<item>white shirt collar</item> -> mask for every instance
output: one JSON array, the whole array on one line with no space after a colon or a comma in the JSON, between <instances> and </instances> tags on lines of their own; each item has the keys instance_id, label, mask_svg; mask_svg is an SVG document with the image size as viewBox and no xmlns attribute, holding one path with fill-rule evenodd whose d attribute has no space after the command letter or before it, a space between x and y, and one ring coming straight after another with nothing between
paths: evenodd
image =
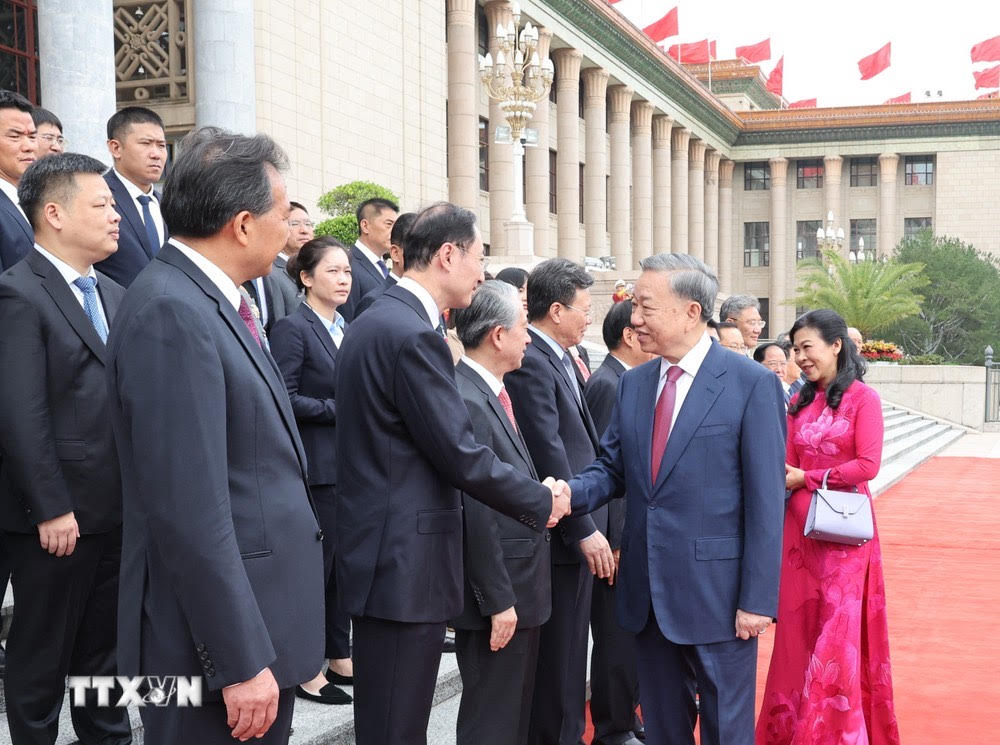
<instances>
[{"instance_id":1,"label":"white shirt collar","mask_svg":"<svg viewBox=\"0 0 1000 745\"><path fill-rule=\"evenodd\" d=\"M481 377L488 386L495 396L499 396L499 394L503 389L503 385L501 381L481 364L467 356L463 356L462 360Z\"/></svg>"},{"instance_id":2,"label":"white shirt collar","mask_svg":"<svg viewBox=\"0 0 1000 745\"><path fill-rule=\"evenodd\" d=\"M168 242L174 245L185 256L192 261L221 292L234 309L239 310L242 298L239 288L224 271L196 250L182 243L175 238L171 237Z\"/></svg>"},{"instance_id":3,"label":"white shirt collar","mask_svg":"<svg viewBox=\"0 0 1000 745\"><path fill-rule=\"evenodd\" d=\"M0 190L11 200L14 205L19 206L19 201L17 193L17 186L2 178L0 178Z\"/></svg>"},{"instance_id":4,"label":"white shirt collar","mask_svg":"<svg viewBox=\"0 0 1000 745\"><path fill-rule=\"evenodd\" d=\"M281 259L287 263L289 257L284 251L280 251L277 256Z\"/></svg>"},{"instance_id":5,"label":"white shirt collar","mask_svg":"<svg viewBox=\"0 0 1000 745\"><path fill-rule=\"evenodd\" d=\"M36 242L34 248L45 258L54 265L57 270L68 284L73 284L75 280L81 277L91 277L97 280L96 272L92 266L88 267L88 271L82 275L75 269L64 261L45 249Z\"/></svg>"},{"instance_id":6,"label":"white shirt collar","mask_svg":"<svg viewBox=\"0 0 1000 745\"><path fill-rule=\"evenodd\" d=\"M397 275L392 271L390 269L389 274L389 275L397 284L401 278L401 277Z\"/></svg>"},{"instance_id":7,"label":"white shirt collar","mask_svg":"<svg viewBox=\"0 0 1000 745\"><path fill-rule=\"evenodd\" d=\"M380 262L382 257L377 255L364 245L360 239L356 241L355 245L364 256L381 272L383 270L379 266L379 260Z\"/></svg>"},{"instance_id":8,"label":"white shirt collar","mask_svg":"<svg viewBox=\"0 0 1000 745\"><path fill-rule=\"evenodd\" d=\"M563 356L567 353L565 349L547 334L534 325L529 324L529 328L541 337L556 353L558 358L561 360Z\"/></svg>"},{"instance_id":9,"label":"white shirt collar","mask_svg":"<svg viewBox=\"0 0 1000 745\"><path fill-rule=\"evenodd\" d=\"M712 341L710 336L705 332L696 344L681 358L677 364L684 372L694 378L697 374L707 355L711 348ZM661 379L665 376L668 370L673 365L665 358L661 358L660 375Z\"/></svg>"},{"instance_id":10,"label":"white shirt collar","mask_svg":"<svg viewBox=\"0 0 1000 745\"><path fill-rule=\"evenodd\" d=\"M436 329L440 322L440 311L431 293L418 282L411 277L405 276L398 281L397 286L410 292L415 295L423 307L431 326Z\"/></svg>"},{"instance_id":11,"label":"white shirt collar","mask_svg":"<svg viewBox=\"0 0 1000 745\"><path fill-rule=\"evenodd\" d=\"M625 371L631 370L632 366L627 363L613 353L609 355L612 357L622 365Z\"/></svg>"},{"instance_id":12,"label":"white shirt collar","mask_svg":"<svg viewBox=\"0 0 1000 745\"><path fill-rule=\"evenodd\" d=\"M334 311L334 318L328 318L322 314L313 307L307 303L303 302L303 304L323 322L325 328L329 329L331 325L335 325L342 329L344 328L345 322L342 316Z\"/></svg>"},{"instance_id":13,"label":"white shirt collar","mask_svg":"<svg viewBox=\"0 0 1000 745\"><path fill-rule=\"evenodd\" d=\"M151 185L148 192L144 192L142 189L120 173L116 168L113 168L115 175L122 183L133 200L137 200L139 196L148 196L158 203L155 192Z\"/></svg>"}]
</instances>

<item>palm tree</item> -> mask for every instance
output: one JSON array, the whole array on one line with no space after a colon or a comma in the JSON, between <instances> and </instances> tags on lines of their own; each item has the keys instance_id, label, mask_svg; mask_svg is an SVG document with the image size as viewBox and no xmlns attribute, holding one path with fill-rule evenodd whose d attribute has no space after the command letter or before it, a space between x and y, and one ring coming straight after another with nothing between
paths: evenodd
<instances>
[{"instance_id":1,"label":"palm tree","mask_svg":"<svg viewBox=\"0 0 1000 745\"><path fill-rule=\"evenodd\" d=\"M799 264L801 275L796 297L787 303L812 308L829 308L840 314L850 326L856 327L866 337L920 311L923 297L916 292L929 283L923 275L923 263L901 263L893 259L888 259L850 263L836 251L824 251L823 260L811 259Z\"/></svg>"}]
</instances>

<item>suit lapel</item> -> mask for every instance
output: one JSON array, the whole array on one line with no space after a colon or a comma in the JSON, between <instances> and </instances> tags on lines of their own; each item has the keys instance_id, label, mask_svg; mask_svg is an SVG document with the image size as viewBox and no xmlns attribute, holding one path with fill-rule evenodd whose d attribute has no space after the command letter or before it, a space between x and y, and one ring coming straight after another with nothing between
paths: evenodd
<instances>
[{"instance_id":1,"label":"suit lapel","mask_svg":"<svg viewBox=\"0 0 1000 745\"><path fill-rule=\"evenodd\" d=\"M303 302L299 307L298 312L309 321L312 329L322 345L334 362L338 353L336 347L328 330L323 325L320 318Z\"/></svg>"},{"instance_id":2,"label":"suit lapel","mask_svg":"<svg viewBox=\"0 0 1000 745\"><path fill-rule=\"evenodd\" d=\"M351 249L357 261L363 269L375 280L377 280L377 287L387 279L355 245Z\"/></svg>"},{"instance_id":3,"label":"suit lapel","mask_svg":"<svg viewBox=\"0 0 1000 745\"><path fill-rule=\"evenodd\" d=\"M112 170L107 173L105 177L111 189L119 212L134 232L145 253L151 259L155 256L158 248L150 246L144 223L135 205L134 201L119 177Z\"/></svg>"},{"instance_id":4,"label":"suit lapel","mask_svg":"<svg viewBox=\"0 0 1000 745\"><path fill-rule=\"evenodd\" d=\"M593 445L596 451L599 444L599 439L596 433L596 429L585 401L582 383L579 387L580 395L578 399L569 378L569 374L562 362L548 343L535 332L529 329L533 344L545 355L557 373L557 377L561 382L571 400L575 400L579 411ZM571 364L575 367L571 357Z\"/></svg>"},{"instance_id":5,"label":"suit lapel","mask_svg":"<svg viewBox=\"0 0 1000 745\"><path fill-rule=\"evenodd\" d=\"M99 337L92 323L63 277L53 265L36 251L32 250L24 259L41 279L41 284L72 328L103 365L106 361L106 345ZM106 307L104 311L110 322L111 313Z\"/></svg>"},{"instance_id":6,"label":"suit lapel","mask_svg":"<svg viewBox=\"0 0 1000 745\"><path fill-rule=\"evenodd\" d=\"M34 244L35 240L33 230L19 209L6 195L0 192L0 206L9 216L22 230L30 243Z\"/></svg>"},{"instance_id":7,"label":"suit lapel","mask_svg":"<svg viewBox=\"0 0 1000 745\"><path fill-rule=\"evenodd\" d=\"M98 278L97 289L107 318L109 329L113 327L114 317L115 317L123 295L119 292L109 292L107 288L113 280L98 271Z\"/></svg>"},{"instance_id":8,"label":"suit lapel","mask_svg":"<svg viewBox=\"0 0 1000 745\"><path fill-rule=\"evenodd\" d=\"M656 393L660 375L660 360L658 358L642 366L637 391L636 428L642 468L642 472L645 476L645 483L649 483L649 476L651 472L651 457L653 422L656 403Z\"/></svg>"}]
</instances>

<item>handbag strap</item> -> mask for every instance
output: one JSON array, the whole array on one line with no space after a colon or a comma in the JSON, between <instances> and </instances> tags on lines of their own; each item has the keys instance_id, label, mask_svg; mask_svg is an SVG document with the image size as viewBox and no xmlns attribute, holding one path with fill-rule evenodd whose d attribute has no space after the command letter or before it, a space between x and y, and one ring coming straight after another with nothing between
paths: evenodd
<instances>
[{"instance_id":1,"label":"handbag strap","mask_svg":"<svg viewBox=\"0 0 1000 745\"><path fill-rule=\"evenodd\" d=\"M833 469L828 469L824 472L821 489L826 490L827 486L828 477L832 470Z\"/></svg>"}]
</instances>

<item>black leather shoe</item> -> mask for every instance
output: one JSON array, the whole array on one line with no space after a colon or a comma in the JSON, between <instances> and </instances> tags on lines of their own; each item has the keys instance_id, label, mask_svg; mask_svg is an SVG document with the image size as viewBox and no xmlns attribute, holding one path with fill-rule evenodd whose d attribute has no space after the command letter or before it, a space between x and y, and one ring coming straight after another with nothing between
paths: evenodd
<instances>
[{"instance_id":1,"label":"black leather shoe","mask_svg":"<svg viewBox=\"0 0 1000 745\"><path fill-rule=\"evenodd\" d=\"M644 727L640 726L635 731L635 735L637 739L644 742L646 739L646 733Z\"/></svg>"},{"instance_id":2,"label":"black leather shoe","mask_svg":"<svg viewBox=\"0 0 1000 745\"><path fill-rule=\"evenodd\" d=\"M324 674L326 679L329 683L340 685L353 685L353 676L345 676L337 673L327 667Z\"/></svg>"},{"instance_id":3,"label":"black leather shoe","mask_svg":"<svg viewBox=\"0 0 1000 745\"><path fill-rule=\"evenodd\" d=\"M0 645L0 677L4 676L6 669L6 653L4 648Z\"/></svg>"},{"instance_id":4,"label":"black leather shoe","mask_svg":"<svg viewBox=\"0 0 1000 745\"><path fill-rule=\"evenodd\" d=\"M353 698L347 693L331 683L328 683L322 687L318 695L307 692L302 686L296 686L296 697L315 702L325 704L342 705L352 703Z\"/></svg>"},{"instance_id":5,"label":"black leather shoe","mask_svg":"<svg viewBox=\"0 0 1000 745\"><path fill-rule=\"evenodd\" d=\"M455 640L450 637L445 637L442 650L445 653L455 653L456 650L455 645Z\"/></svg>"}]
</instances>

